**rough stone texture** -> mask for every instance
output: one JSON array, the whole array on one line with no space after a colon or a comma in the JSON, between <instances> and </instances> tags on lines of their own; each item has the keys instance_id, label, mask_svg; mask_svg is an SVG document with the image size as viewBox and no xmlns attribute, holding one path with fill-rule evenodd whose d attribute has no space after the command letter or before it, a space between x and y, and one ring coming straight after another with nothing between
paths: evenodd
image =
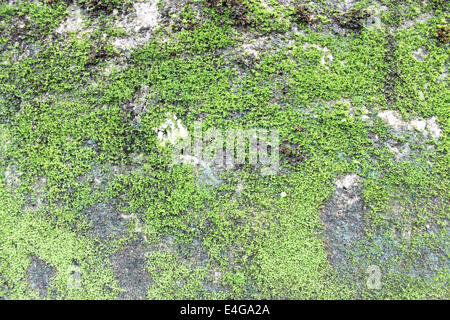
<instances>
[{"instance_id":1,"label":"rough stone texture","mask_svg":"<svg viewBox=\"0 0 450 320\"><path fill-rule=\"evenodd\" d=\"M437 140L442 135L442 131L437 123L437 118L433 117L429 119L424 120L418 119L414 119L408 122L403 120L402 119L398 112L390 110L386 110L378 113L378 117L379 117L388 125L398 132L401 133L405 131L409 131L416 130L424 134L425 137L431 137Z\"/></svg>"},{"instance_id":2,"label":"rough stone texture","mask_svg":"<svg viewBox=\"0 0 450 320\"><path fill-rule=\"evenodd\" d=\"M83 30L84 26L84 20L82 10L78 6L74 5L70 5L67 10L68 12L68 16L66 19L55 31L60 34L71 32L78 32Z\"/></svg>"},{"instance_id":3,"label":"rough stone texture","mask_svg":"<svg viewBox=\"0 0 450 320\"><path fill-rule=\"evenodd\" d=\"M334 57L333 56L330 50L326 47L322 47L316 44L310 44L306 43L303 45L303 49L306 50L310 48L314 48L318 50L323 52L322 55L320 62L322 66L332 62Z\"/></svg>"},{"instance_id":4,"label":"rough stone texture","mask_svg":"<svg viewBox=\"0 0 450 320\"><path fill-rule=\"evenodd\" d=\"M113 238L119 238L125 235L128 227L128 220L116 210L113 205L104 203L101 203L89 208L86 212L87 217L92 224L91 232L93 237L97 238L101 240L105 240Z\"/></svg>"},{"instance_id":5,"label":"rough stone texture","mask_svg":"<svg viewBox=\"0 0 450 320\"><path fill-rule=\"evenodd\" d=\"M431 14L427 13L425 13L416 18L417 19L409 20L407 21L398 27L391 27L391 31L394 31L406 29L411 27L415 25L416 24L425 22L434 17Z\"/></svg>"},{"instance_id":6,"label":"rough stone texture","mask_svg":"<svg viewBox=\"0 0 450 320\"><path fill-rule=\"evenodd\" d=\"M28 269L28 282L32 289L37 290L41 298L47 298L49 294L48 290L53 276L56 274L56 270L51 266L44 261L35 256L32 256L32 261Z\"/></svg>"},{"instance_id":7,"label":"rough stone texture","mask_svg":"<svg viewBox=\"0 0 450 320\"><path fill-rule=\"evenodd\" d=\"M364 219L366 212L361 194L362 188L361 183L361 178L355 174L349 174L337 180L335 193L322 209L320 215L325 227L324 234L326 246L330 263L340 271L349 272L353 268L350 262L350 257L349 253L356 243L363 238L364 234L365 223Z\"/></svg>"},{"instance_id":8,"label":"rough stone texture","mask_svg":"<svg viewBox=\"0 0 450 320\"><path fill-rule=\"evenodd\" d=\"M425 59L428 54L425 48L419 48L419 49L413 52L413 54L414 58L420 61L424 61Z\"/></svg>"},{"instance_id":9,"label":"rough stone texture","mask_svg":"<svg viewBox=\"0 0 450 320\"><path fill-rule=\"evenodd\" d=\"M136 241L127 245L119 252L118 252L111 257L111 260L115 274L118 280L120 288L124 291L119 294L119 298L125 300L142 300L146 299L147 292L151 285L151 281L150 276L146 269L147 263L147 257L149 250L142 241Z\"/></svg>"},{"instance_id":10,"label":"rough stone texture","mask_svg":"<svg viewBox=\"0 0 450 320\"><path fill-rule=\"evenodd\" d=\"M118 16L118 21L115 26L123 29L127 32L128 36L119 38L114 41L114 45L119 49L127 52L136 47L144 44L149 41L153 31L158 24L158 22L160 15L157 6L157 1L153 1L149 2L137 2L133 3L133 10L129 13L124 13L119 15L116 11L114 14Z\"/></svg>"}]
</instances>

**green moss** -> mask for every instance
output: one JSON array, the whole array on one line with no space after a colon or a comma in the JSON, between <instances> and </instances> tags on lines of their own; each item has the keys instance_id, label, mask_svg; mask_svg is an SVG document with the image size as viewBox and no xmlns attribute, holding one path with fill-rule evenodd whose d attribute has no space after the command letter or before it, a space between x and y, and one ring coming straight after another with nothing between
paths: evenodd
<instances>
[{"instance_id":1,"label":"green moss","mask_svg":"<svg viewBox=\"0 0 450 320\"><path fill-rule=\"evenodd\" d=\"M121 9L126 7L130 5L130 1L128 0L122 1L124 0L79 0L79 5L84 8L85 8L89 11L97 13L97 11L110 12L114 9L116 8Z\"/></svg>"},{"instance_id":2,"label":"green moss","mask_svg":"<svg viewBox=\"0 0 450 320\"><path fill-rule=\"evenodd\" d=\"M119 291L109 257L132 240L141 239L149 248L160 245L167 236L175 237L176 248L151 252L146 267L153 279L147 296L152 299L222 298L333 299L350 298L391 299L447 298L448 270L442 267L425 275L415 270L421 255L437 257L441 267L449 257L443 240L448 236L448 108L446 80L441 78L448 59L448 48L437 40L434 32L446 15L434 11L436 18L405 29L367 29L339 36L319 30L328 28L336 13L323 2L316 3L319 27L299 26L304 32L292 33L294 9L277 2L242 1L247 25L238 24L233 8L211 7L200 1L189 2L174 18L173 29L159 28L145 46L135 49L130 56L122 56L112 48L112 39L126 34L116 29L108 13L120 3L83 1L81 5L103 13L88 17L93 34L61 37L46 44L37 42L36 29L49 36L66 15L65 3L23 3L0 6L2 20L0 84L1 143L0 234L0 296L10 298L40 298L27 282L27 269L34 254L57 270L49 288L61 298L116 298ZM258 128L277 129L288 151L283 155L278 176L263 177L249 164L220 174L220 183L215 186L200 183L202 168L171 164L171 147L158 144L155 129L164 121L167 113L175 114L192 133L194 120L203 120L203 129ZM351 254L356 273L348 278L328 263L320 211L335 191L335 178L353 172L362 177L364 206L368 213L364 235ZM128 216L142 225L113 240L95 239L90 231L93 223L86 214L89 207L110 202L115 214ZM399 137L375 115L381 109L398 110L407 119L436 117L443 133L438 141L420 140L412 133ZM389 7L383 18L390 28L434 10L411 0L403 13L395 9L397 1L382 1ZM33 54L26 55L23 47L13 45L16 35L5 31L26 14L30 19L21 42L33 43ZM367 289L365 269L374 263L382 268L382 291ZM391 142L411 144L411 157L400 163L386 145ZM256 56L239 51L251 35L265 35ZM75 290L68 285L74 264L81 270L82 288ZM103 71L106 63L127 63L107 75ZM428 53L423 61L413 56L420 47ZM409 241L399 241L395 234L409 231ZM201 255L186 253L193 242ZM370 3L361 0L356 7L365 9ZM140 115L137 104L146 112Z\"/></svg>"},{"instance_id":3,"label":"green moss","mask_svg":"<svg viewBox=\"0 0 450 320\"><path fill-rule=\"evenodd\" d=\"M16 45L12 42L17 40L22 41L26 44L27 42L42 39L50 33L55 28L59 25L66 14L67 3L64 1L59 1L51 6L46 5L44 1L37 2L19 1L17 5L11 5L4 3L0 4L0 32L4 41L2 48L4 50L6 44L9 46Z\"/></svg>"}]
</instances>

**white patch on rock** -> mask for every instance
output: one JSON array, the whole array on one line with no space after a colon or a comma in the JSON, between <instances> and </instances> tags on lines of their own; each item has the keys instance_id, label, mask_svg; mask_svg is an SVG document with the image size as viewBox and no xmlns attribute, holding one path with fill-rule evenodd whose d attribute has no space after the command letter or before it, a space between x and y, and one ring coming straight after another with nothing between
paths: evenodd
<instances>
[{"instance_id":1,"label":"white patch on rock","mask_svg":"<svg viewBox=\"0 0 450 320\"><path fill-rule=\"evenodd\" d=\"M136 47L144 44L148 42L155 27L158 26L158 22L160 17L157 5L157 0L149 2L137 2L133 4L136 13L129 14L121 17L116 26L125 30L129 35L128 37L118 38L112 43L118 48L124 50L130 50Z\"/></svg>"},{"instance_id":2,"label":"white patch on rock","mask_svg":"<svg viewBox=\"0 0 450 320\"><path fill-rule=\"evenodd\" d=\"M425 100L425 95L423 91L419 91L419 98L421 101Z\"/></svg>"},{"instance_id":3,"label":"white patch on rock","mask_svg":"<svg viewBox=\"0 0 450 320\"><path fill-rule=\"evenodd\" d=\"M217 271L215 271L214 274L214 282L215 284L219 284L222 273Z\"/></svg>"},{"instance_id":4,"label":"white patch on rock","mask_svg":"<svg viewBox=\"0 0 450 320\"><path fill-rule=\"evenodd\" d=\"M244 181L242 180L240 180L236 187L235 194L237 195L241 194L244 189Z\"/></svg>"},{"instance_id":5,"label":"white patch on rock","mask_svg":"<svg viewBox=\"0 0 450 320\"><path fill-rule=\"evenodd\" d=\"M314 44L305 43L304 45L303 43L303 49L306 50L310 48L312 48L311 47L323 52L320 63L325 66L327 64L332 62L334 58L330 50L326 47L321 47L320 45Z\"/></svg>"},{"instance_id":6,"label":"white patch on rock","mask_svg":"<svg viewBox=\"0 0 450 320\"><path fill-rule=\"evenodd\" d=\"M431 135L436 141L441 136L442 132L437 123L437 117L433 117L426 120L414 119L408 122L402 120L400 115L396 111L390 110L385 110L378 113L378 117L379 117L387 124L394 129L398 131L409 131L416 130L423 133L426 137Z\"/></svg>"},{"instance_id":7,"label":"white patch on rock","mask_svg":"<svg viewBox=\"0 0 450 320\"><path fill-rule=\"evenodd\" d=\"M271 9L271 8L268 3L264 0L260 0L262 1L260 2L264 7L266 9Z\"/></svg>"},{"instance_id":8,"label":"white patch on rock","mask_svg":"<svg viewBox=\"0 0 450 320\"><path fill-rule=\"evenodd\" d=\"M414 119L410 122L411 127L419 131L423 131L425 130L427 125L427 121L426 120L422 120Z\"/></svg>"},{"instance_id":9,"label":"white patch on rock","mask_svg":"<svg viewBox=\"0 0 450 320\"><path fill-rule=\"evenodd\" d=\"M352 105L351 100L346 98L342 98L339 100L334 102L336 103L340 102L349 105L349 115L352 119L353 118L358 115L356 114L358 113L360 118L366 121L371 125L372 125L371 117L369 115L371 112L364 106L365 105L356 107Z\"/></svg>"},{"instance_id":10,"label":"white patch on rock","mask_svg":"<svg viewBox=\"0 0 450 320\"><path fill-rule=\"evenodd\" d=\"M259 56L259 52L258 48L261 48L262 46L261 41L254 41L256 42L249 43L245 43L242 45L242 49L243 49L245 53L251 55L256 58Z\"/></svg>"},{"instance_id":11,"label":"white patch on rock","mask_svg":"<svg viewBox=\"0 0 450 320\"><path fill-rule=\"evenodd\" d=\"M181 138L188 138L188 131L184 127L179 119L174 115L168 114L168 117L164 123L158 128L153 128L157 132L158 138L164 146L169 141L173 146Z\"/></svg>"},{"instance_id":12,"label":"white patch on rock","mask_svg":"<svg viewBox=\"0 0 450 320\"><path fill-rule=\"evenodd\" d=\"M407 29L419 23L423 23L432 18L434 17L430 13L426 13L421 15L420 16L413 20L409 20L405 22L405 23L398 27L390 27L391 31L396 32L394 31L400 30Z\"/></svg>"},{"instance_id":13,"label":"white patch on rock","mask_svg":"<svg viewBox=\"0 0 450 320\"><path fill-rule=\"evenodd\" d=\"M433 117L427 121L428 132L434 137L433 138L437 140L441 135L442 133L442 131L436 121L437 121L437 117Z\"/></svg>"},{"instance_id":14,"label":"white patch on rock","mask_svg":"<svg viewBox=\"0 0 450 320\"><path fill-rule=\"evenodd\" d=\"M401 130L405 125L405 123L401 120L396 111L388 110L384 111L381 111L378 115L386 124L393 128L397 130Z\"/></svg>"},{"instance_id":15,"label":"white patch on rock","mask_svg":"<svg viewBox=\"0 0 450 320\"><path fill-rule=\"evenodd\" d=\"M284 48L292 46L296 42L292 39L286 40L282 40L281 43L274 39L268 36L259 36L255 38L246 39L239 47L235 48L241 54L250 55L256 58L260 57L262 53L269 52L273 53L277 52L279 48Z\"/></svg>"},{"instance_id":16,"label":"white patch on rock","mask_svg":"<svg viewBox=\"0 0 450 320\"><path fill-rule=\"evenodd\" d=\"M443 73L440 76L438 80L439 81L444 81L448 76L448 67L447 65L445 66L444 67Z\"/></svg>"},{"instance_id":17,"label":"white patch on rock","mask_svg":"<svg viewBox=\"0 0 450 320\"><path fill-rule=\"evenodd\" d=\"M108 61L103 71L105 76L109 76L110 75L114 72L117 72L127 68L128 64L126 62L122 62Z\"/></svg>"},{"instance_id":18,"label":"white patch on rock","mask_svg":"<svg viewBox=\"0 0 450 320\"><path fill-rule=\"evenodd\" d=\"M369 126L373 125L373 122L371 117L372 113L370 110L368 110L366 106L362 105L357 106L353 106L350 99L342 97L339 99L328 101L326 102L327 106L333 106L339 103L348 105L348 113L351 119L352 118L359 118L358 117L365 121ZM343 122L345 122L345 119L343 119Z\"/></svg>"},{"instance_id":19,"label":"white patch on rock","mask_svg":"<svg viewBox=\"0 0 450 320\"><path fill-rule=\"evenodd\" d=\"M367 9L367 13L371 15L369 16L364 24L366 28L371 29L380 29L384 28L384 24L382 22L382 18L381 20L382 13L388 10L388 6L381 6L376 4L374 5L370 5L365 9Z\"/></svg>"},{"instance_id":20,"label":"white patch on rock","mask_svg":"<svg viewBox=\"0 0 450 320\"><path fill-rule=\"evenodd\" d=\"M419 49L413 52L413 56L416 60L423 61L424 61L428 54L426 50L422 48L419 48Z\"/></svg>"},{"instance_id":21,"label":"white patch on rock","mask_svg":"<svg viewBox=\"0 0 450 320\"><path fill-rule=\"evenodd\" d=\"M55 31L60 34L71 32L77 32L82 31L84 27L82 11L78 6L74 5L70 5L67 9L69 15L66 19Z\"/></svg>"},{"instance_id":22,"label":"white patch on rock","mask_svg":"<svg viewBox=\"0 0 450 320\"><path fill-rule=\"evenodd\" d=\"M349 189L353 186L359 183L361 179L358 175L354 174L349 174L340 179L336 181L336 187L339 189L344 189L348 190Z\"/></svg>"},{"instance_id":23,"label":"white patch on rock","mask_svg":"<svg viewBox=\"0 0 450 320\"><path fill-rule=\"evenodd\" d=\"M193 165L196 169L196 175L200 184L202 185L207 184L212 186L216 186L222 183L221 179L218 178L218 173L217 169L213 164L200 159L198 157L190 155L180 155L179 160L176 162L182 164ZM239 195L239 184L235 194ZM243 188L243 185L240 187Z\"/></svg>"},{"instance_id":24,"label":"white patch on rock","mask_svg":"<svg viewBox=\"0 0 450 320\"><path fill-rule=\"evenodd\" d=\"M342 13L346 12L354 7L357 1L355 0L342 0L338 2L337 3L337 9Z\"/></svg>"},{"instance_id":25,"label":"white patch on rock","mask_svg":"<svg viewBox=\"0 0 450 320\"><path fill-rule=\"evenodd\" d=\"M207 184L207 185L216 186L222 182L218 177L217 169L214 165L214 163L204 159L201 154L196 156L189 154L184 154L177 152L172 154L172 165L177 164L185 164L194 166L196 170L196 175L199 181L202 185ZM177 148L177 143L184 143L187 139L191 139L189 133L180 120L175 115L167 114L167 119L157 128L152 129L157 133L157 138L162 146L168 145L168 143Z\"/></svg>"},{"instance_id":26,"label":"white patch on rock","mask_svg":"<svg viewBox=\"0 0 450 320\"><path fill-rule=\"evenodd\" d=\"M360 193L361 183L362 178L355 174L349 174L337 180L335 184L336 186L332 209L330 210L326 210L326 216L330 217L335 216L340 216L348 214L352 207L358 206L361 201Z\"/></svg>"},{"instance_id":27,"label":"white patch on rock","mask_svg":"<svg viewBox=\"0 0 450 320\"><path fill-rule=\"evenodd\" d=\"M159 13L158 15L157 1L150 1L152 2L138 3L134 3L134 7L136 11L137 17L135 22L139 28L151 27L155 27L158 23L157 21L158 17Z\"/></svg>"},{"instance_id":28,"label":"white patch on rock","mask_svg":"<svg viewBox=\"0 0 450 320\"><path fill-rule=\"evenodd\" d=\"M409 158L411 149L409 143L407 143L399 147L395 146L387 145L388 149L394 153L396 157L397 161L402 161L408 158Z\"/></svg>"},{"instance_id":29,"label":"white patch on rock","mask_svg":"<svg viewBox=\"0 0 450 320\"><path fill-rule=\"evenodd\" d=\"M21 174L17 169L15 165L8 165L5 170L4 174L6 185L9 189L13 189L17 187L20 181L20 178Z\"/></svg>"},{"instance_id":30,"label":"white patch on rock","mask_svg":"<svg viewBox=\"0 0 450 320\"><path fill-rule=\"evenodd\" d=\"M3 154L7 149L9 144L10 145L11 143L11 135L9 129L4 125L0 125L0 156L3 156Z\"/></svg>"},{"instance_id":31,"label":"white patch on rock","mask_svg":"<svg viewBox=\"0 0 450 320\"><path fill-rule=\"evenodd\" d=\"M182 163L184 164L199 165L203 167L209 167L209 164L199 159L198 157L190 155L181 155L180 158Z\"/></svg>"}]
</instances>

